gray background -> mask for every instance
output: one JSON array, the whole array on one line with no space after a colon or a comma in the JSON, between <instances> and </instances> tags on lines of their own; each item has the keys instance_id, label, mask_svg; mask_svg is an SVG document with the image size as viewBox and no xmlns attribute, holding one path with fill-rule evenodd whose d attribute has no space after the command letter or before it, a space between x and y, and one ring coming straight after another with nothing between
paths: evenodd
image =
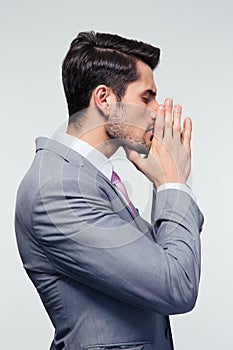
<instances>
[{"instance_id":1,"label":"gray background","mask_svg":"<svg viewBox=\"0 0 233 350\"><path fill-rule=\"evenodd\" d=\"M69 44L79 31L86 30L106 31L146 41L162 48L162 57L160 66L155 73L155 79L159 89L158 99L162 102L165 97L172 97L184 106L184 114L192 117L194 125L192 183L200 205L205 214L206 220L202 235L203 255L200 293L195 310L185 315L172 316L172 324L176 349L180 350L213 349L233 350L231 321L233 288L232 277L232 246L233 242L232 217L232 117L232 64L233 60L232 39L232 20L233 6L231 1L149 1L145 0L137 4L133 1L70 1L50 0L37 2L30 0L13 1L0 1L1 66L0 64L1 101L1 196L1 349L12 349L37 350L48 349L53 334L53 330L34 288L24 272L16 248L13 226L13 214L16 189L21 178L28 168L34 153L34 138L39 135L49 136L65 119L67 115L60 75L60 66ZM139 189L131 178L131 189L137 205L144 210L145 200L138 193ZM142 188L147 188L147 183L142 183Z\"/></svg>"}]
</instances>

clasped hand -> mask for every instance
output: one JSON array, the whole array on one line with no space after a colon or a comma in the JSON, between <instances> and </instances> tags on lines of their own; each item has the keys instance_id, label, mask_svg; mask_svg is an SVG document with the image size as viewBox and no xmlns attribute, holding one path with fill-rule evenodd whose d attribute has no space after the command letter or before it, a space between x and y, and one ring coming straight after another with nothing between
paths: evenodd
<instances>
[{"instance_id":1,"label":"clasped hand","mask_svg":"<svg viewBox=\"0 0 233 350\"><path fill-rule=\"evenodd\" d=\"M190 118L185 118L183 124L183 130L181 127L181 120L182 106L176 105L173 109L173 103L172 99L168 98L163 105L159 105L155 122L154 130L154 134L148 156L144 158L134 150L128 149L126 151L127 156L130 161L153 182L156 188L165 183L181 183L185 184L189 175L191 167L191 150L190 146L192 127L192 122Z\"/></svg>"}]
</instances>

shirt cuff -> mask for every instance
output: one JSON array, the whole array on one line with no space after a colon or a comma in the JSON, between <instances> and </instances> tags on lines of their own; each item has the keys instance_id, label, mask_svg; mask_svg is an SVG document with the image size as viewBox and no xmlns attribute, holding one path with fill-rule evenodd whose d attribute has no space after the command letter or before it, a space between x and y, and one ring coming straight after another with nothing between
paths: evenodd
<instances>
[{"instance_id":1,"label":"shirt cuff","mask_svg":"<svg viewBox=\"0 0 233 350\"><path fill-rule=\"evenodd\" d=\"M187 184L177 183L166 183L162 185L161 185L157 188L157 192L168 189L174 189L183 191L190 195L195 202L197 202L196 196L194 194L192 190Z\"/></svg>"}]
</instances>

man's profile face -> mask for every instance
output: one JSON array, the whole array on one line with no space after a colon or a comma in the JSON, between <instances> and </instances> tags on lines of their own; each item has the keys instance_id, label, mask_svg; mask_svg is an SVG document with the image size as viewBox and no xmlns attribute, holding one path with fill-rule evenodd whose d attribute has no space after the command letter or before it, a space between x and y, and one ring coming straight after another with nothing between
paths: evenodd
<instances>
[{"instance_id":1,"label":"man's profile face","mask_svg":"<svg viewBox=\"0 0 233 350\"><path fill-rule=\"evenodd\" d=\"M118 140L120 146L127 146L138 151L137 152L147 154L151 144L151 139L153 135L152 131L158 106L156 99L156 88L151 68L143 62L138 61L138 70L140 74L139 79L129 84L127 88L124 96L120 102L115 104L111 107L110 115L106 127L106 132L109 137Z\"/></svg>"}]
</instances>

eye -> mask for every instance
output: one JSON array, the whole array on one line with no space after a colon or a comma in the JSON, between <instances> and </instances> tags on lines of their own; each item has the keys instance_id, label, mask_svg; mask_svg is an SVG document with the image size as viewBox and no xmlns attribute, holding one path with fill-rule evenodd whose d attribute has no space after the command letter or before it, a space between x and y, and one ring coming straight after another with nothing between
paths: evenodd
<instances>
[{"instance_id":1,"label":"eye","mask_svg":"<svg viewBox=\"0 0 233 350\"><path fill-rule=\"evenodd\" d=\"M142 97L142 101L147 104L149 101L149 99L145 97Z\"/></svg>"}]
</instances>

